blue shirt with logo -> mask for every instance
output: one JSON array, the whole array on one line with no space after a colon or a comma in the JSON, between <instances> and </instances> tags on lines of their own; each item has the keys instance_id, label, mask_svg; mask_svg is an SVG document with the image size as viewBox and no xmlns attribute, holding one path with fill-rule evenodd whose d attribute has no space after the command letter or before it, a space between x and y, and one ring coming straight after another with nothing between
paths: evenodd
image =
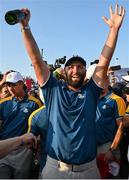
<instances>
[{"instance_id":1,"label":"blue shirt with logo","mask_svg":"<svg viewBox=\"0 0 129 180\"><path fill-rule=\"evenodd\" d=\"M112 142L115 136L118 126L116 121L123 117L125 113L126 106L124 100L120 97L116 95L110 91L107 95L101 98L98 102L98 104L96 114L96 129L97 139L98 145L104 144L108 142Z\"/></svg>"},{"instance_id":2,"label":"blue shirt with logo","mask_svg":"<svg viewBox=\"0 0 129 180\"><path fill-rule=\"evenodd\" d=\"M46 147L48 155L53 158L67 163L74 164L82 164L90 161L94 159L96 155L96 151L97 147L95 131L95 119L96 113L97 101L100 95L102 89L96 85L92 79L85 85L79 90L75 92L69 89L65 83L57 80L53 77L51 75L48 81L42 88L43 95L45 100L45 104L47 116L49 121L47 137Z\"/></svg>"},{"instance_id":3,"label":"blue shirt with logo","mask_svg":"<svg viewBox=\"0 0 129 180\"><path fill-rule=\"evenodd\" d=\"M2 123L2 127L0 129L0 139L5 139L13 137L19 136L27 132L28 126L28 120L29 116L33 111L37 109L42 105L40 101L37 99L31 96L27 96L22 100L20 101L18 100L14 97L11 96L4 99L0 100L0 115Z\"/></svg>"}]
</instances>

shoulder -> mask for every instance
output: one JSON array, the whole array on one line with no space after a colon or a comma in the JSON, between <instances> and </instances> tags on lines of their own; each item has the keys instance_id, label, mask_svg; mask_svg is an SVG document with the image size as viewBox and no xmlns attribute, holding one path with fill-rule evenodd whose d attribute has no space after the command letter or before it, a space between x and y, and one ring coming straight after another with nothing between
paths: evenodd
<instances>
[{"instance_id":1,"label":"shoulder","mask_svg":"<svg viewBox=\"0 0 129 180\"><path fill-rule=\"evenodd\" d=\"M35 102L37 104L38 104L39 107L43 106L42 105L41 101L33 96L29 95L28 98L28 100Z\"/></svg>"},{"instance_id":2,"label":"shoulder","mask_svg":"<svg viewBox=\"0 0 129 180\"><path fill-rule=\"evenodd\" d=\"M121 97L113 93L112 93L110 97L110 98L114 100L118 103L120 103L125 104L124 99Z\"/></svg>"},{"instance_id":3,"label":"shoulder","mask_svg":"<svg viewBox=\"0 0 129 180\"><path fill-rule=\"evenodd\" d=\"M91 76L91 79L85 84L96 87L97 88L102 90L102 87L98 86L100 85L98 84L97 83Z\"/></svg>"},{"instance_id":4,"label":"shoulder","mask_svg":"<svg viewBox=\"0 0 129 180\"><path fill-rule=\"evenodd\" d=\"M93 93L95 97L100 97L101 91L102 93L102 88L98 86L98 85L94 80L92 77L83 87L87 90L88 90Z\"/></svg>"},{"instance_id":5,"label":"shoulder","mask_svg":"<svg viewBox=\"0 0 129 180\"><path fill-rule=\"evenodd\" d=\"M37 109L31 113L30 118L37 117L39 117L43 109L45 109L45 106L41 106L41 107Z\"/></svg>"},{"instance_id":6,"label":"shoulder","mask_svg":"<svg viewBox=\"0 0 129 180\"><path fill-rule=\"evenodd\" d=\"M28 132L30 132L31 126L36 124L39 119L40 121L40 115L43 109L44 111L45 107L46 106L41 106L41 107L34 111L33 111L29 117L28 122Z\"/></svg>"},{"instance_id":7,"label":"shoulder","mask_svg":"<svg viewBox=\"0 0 129 180\"><path fill-rule=\"evenodd\" d=\"M113 93L112 92L111 98L115 101L114 105L115 104L117 105L115 106L118 110L119 114L119 116L124 116L126 110L126 106L125 102L122 97L119 96Z\"/></svg>"},{"instance_id":8,"label":"shoulder","mask_svg":"<svg viewBox=\"0 0 129 180\"><path fill-rule=\"evenodd\" d=\"M53 75L51 74L47 82L41 86L40 85L41 89L45 89L46 88L51 87L51 88L56 86L61 83L59 82L61 81L57 80L54 76L53 78Z\"/></svg>"},{"instance_id":9,"label":"shoulder","mask_svg":"<svg viewBox=\"0 0 129 180\"><path fill-rule=\"evenodd\" d=\"M0 100L0 104L5 103L3 102L11 101L12 100L12 96L10 96L5 98L4 98Z\"/></svg>"}]
</instances>

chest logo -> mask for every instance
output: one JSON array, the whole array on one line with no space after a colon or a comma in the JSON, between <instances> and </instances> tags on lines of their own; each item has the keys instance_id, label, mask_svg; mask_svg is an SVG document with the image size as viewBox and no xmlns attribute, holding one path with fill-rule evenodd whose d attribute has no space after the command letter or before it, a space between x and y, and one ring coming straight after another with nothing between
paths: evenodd
<instances>
[{"instance_id":1,"label":"chest logo","mask_svg":"<svg viewBox=\"0 0 129 180\"><path fill-rule=\"evenodd\" d=\"M28 109L26 107L23 111L24 113L28 113Z\"/></svg>"},{"instance_id":2,"label":"chest logo","mask_svg":"<svg viewBox=\"0 0 129 180\"><path fill-rule=\"evenodd\" d=\"M108 107L105 105L103 105L102 109L106 109Z\"/></svg>"},{"instance_id":3,"label":"chest logo","mask_svg":"<svg viewBox=\"0 0 129 180\"><path fill-rule=\"evenodd\" d=\"M86 97L82 94L78 94L78 98L83 99Z\"/></svg>"}]
</instances>

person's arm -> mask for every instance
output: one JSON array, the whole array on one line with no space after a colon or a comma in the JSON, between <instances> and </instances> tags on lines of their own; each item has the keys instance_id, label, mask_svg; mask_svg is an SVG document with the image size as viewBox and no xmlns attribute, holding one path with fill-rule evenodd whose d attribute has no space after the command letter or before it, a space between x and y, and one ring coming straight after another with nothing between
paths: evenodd
<instances>
[{"instance_id":1,"label":"person's arm","mask_svg":"<svg viewBox=\"0 0 129 180\"><path fill-rule=\"evenodd\" d=\"M0 158L4 157L5 156L12 151L22 145L26 145L30 147L36 148L37 144L37 141L35 136L31 133L27 133L21 136L8 139L4 140L1 140L0 143Z\"/></svg>"},{"instance_id":2,"label":"person's arm","mask_svg":"<svg viewBox=\"0 0 129 180\"><path fill-rule=\"evenodd\" d=\"M129 114L125 114L123 121L123 124L125 128L128 127L129 127Z\"/></svg>"},{"instance_id":3,"label":"person's arm","mask_svg":"<svg viewBox=\"0 0 129 180\"><path fill-rule=\"evenodd\" d=\"M129 127L129 104L128 107L127 107L125 115L123 121L124 127Z\"/></svg>"},{"instance_id":4,"label":"person's arm","mask_svg":"<svg viewBox=\"0 0 129 180\"><path fill-rule=\"evenodd\" d=\"M116 123L118 127L113 140L111 145L108 151L107 152L105 158L106 156L106 160L110 160L109 161L113 159L119 146L119 144L123 135L123 127L124 129L123 120L126 109L126 105L124 101L121 97L117 96L113 96L116 94L112 94L112 98L114 99L115 97L115 101L116 103L114 105L114 115L116 119Z\"/></svg>"},{"instance_id":5,"label":"person's arm","mask_svg":"<svg viewBox=\"0 0 129 180\"><path fill-rule=\"evenodd\" d=\"M119 125L116 133L113 141L110 148L110 151L116 150L118 147L123 134L123 126L124 128L122 120Z\"/></svg>"},{"instance_id":6,"label":"person's arm","mask_svg":"<svg viewBox=\"0 0 129 180\"><path fill-rule=\"evenodd\" d=\"M31 32L31 29L29 29L30 12L28 9L22 9L22 11L26 14L26 18L20 23L21 25L21 30L23 37L24 43L29 56L31 60L32 64L34 68L37 79L40 86L44 85L47 81L50 75L50 72L48 67L47 64L43 61L41 56L40 51L34 38Z\"/></svg>"},{"instance_id":7,"label":"person's arm","mask_svg":"<svg viewBox=\"0 0 129 180\"><path fill-rule=\"evenodd\" d=\"M125 15L125 10L121 5L120 8L116 4L115 11L114 13L111 6L109 7L110 19L108 19L105 17L103 17L103 19L107 25L108 25L110 29L108 37L101 53L99 60L99 62L96 67L94 74L93 73L93 78L98 85L98 86L103 87L104 87L105 83L105 79L107 75L107 69L108 71L109 64L114 52L116 44L119 31L120 28Z\"/></svg>"},{"instance_id":8,"label":"person's arm","mask_svg":"<svg viewBox=\"0 0 129 180\"><path fill-rule=\"evenodd\" d=\"M114 155L118 147L123 134L123 122L121 121L119 125L116 133L113 141L109 149L106 153L105 156L105 160L108 161L113 160L114 159Z\"/></svg>"}]
</instances>

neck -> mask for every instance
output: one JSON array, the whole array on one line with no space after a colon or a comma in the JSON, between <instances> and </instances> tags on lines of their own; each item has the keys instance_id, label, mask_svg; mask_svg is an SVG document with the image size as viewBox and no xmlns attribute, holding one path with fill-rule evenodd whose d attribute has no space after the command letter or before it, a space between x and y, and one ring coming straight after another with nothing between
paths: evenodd
<instances>
[{"instance_id":1,"label":"neck","mask_svg":"<svg viewBox=\"0 0 129 180\"><path fill-rule=\"evenodd\" d=\"M80 87L78 88L73 87L73 86L68 85L68 88L73 91L76 92L80 89Z\"/></svg>"},{"instance_id":2,"label":"neck","mask_svg":"<svg viewBox=\"0 0 129 180\"><path fill-rule=\"evenodd\" d=\"M105 89L104 92L100 97L101 98L105 96L106 96L109 91L109 89Z\"/></svg>"}]
</instances>

